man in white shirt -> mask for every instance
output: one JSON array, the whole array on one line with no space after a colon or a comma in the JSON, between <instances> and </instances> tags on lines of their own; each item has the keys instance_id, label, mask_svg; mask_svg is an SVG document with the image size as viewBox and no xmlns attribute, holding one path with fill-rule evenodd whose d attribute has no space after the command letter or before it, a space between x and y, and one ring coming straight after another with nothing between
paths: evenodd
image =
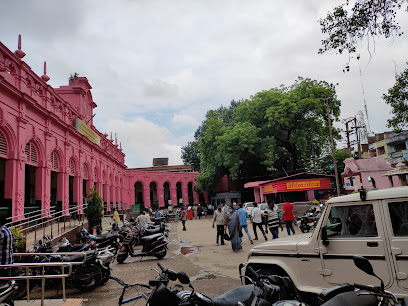
<instances>
[{"instance_id":1,"label":"man in white shirt","mask_svg":"<svg viewBox=\"0 0 408 306\"><path fill-rule=\"evenodd\" d=\"M140 227L146 227L148 222L148 217L146 215L144 210L143 209L142 214L140 214L136 219L136 221Z\"/></svg>"},{"instance_id":2,"label":"man in white shirt","mask_svg":"<svg viewBox=\"0 0 408 306\"><path fill-rule=\"evenodd\" d=\"M261 211L256 202L253 203L254 207L251 212L253 229L255 237L254 241L255 240L258 240L257 230L256 227L259 227L264 237L265 241L267 241L267 238L262 226L262 218Z\"/></svg>"}]
</instances>

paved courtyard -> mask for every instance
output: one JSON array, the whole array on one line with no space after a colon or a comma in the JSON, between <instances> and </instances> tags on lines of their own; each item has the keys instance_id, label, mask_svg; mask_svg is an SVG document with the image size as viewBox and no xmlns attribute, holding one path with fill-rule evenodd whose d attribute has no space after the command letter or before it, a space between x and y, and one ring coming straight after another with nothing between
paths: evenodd
<instances>
[{"instance_id":1,"label":"paved courtyard","mask_svg":"<svg viewBox=\"0 0 408 306\"><path fill-rule=\"evenodd\" d=\"M211 227L212 223L211 218L197 220L190 220L186 222L187 231L182 231L181 222L175 223L170 223L169 249L166 257L160 261L163 266L178 271L182 270L188 274L196 290L210 296L216 296L240 285L238 270L239 263L246 261L249 251L253 246L264 242L262 235L258 234L260 240L256 241L251 245L245 233L243 239L243 252L233 253L229 242L222 246L216 244L216 230ZM124 264L120 265L115 262L112 267L114 276L119 278L128 283L142 283L147 284L149 280L155 277L156 273L151 268L158 269L157 264L158 260L152 257L144 258L141 262L139 257L127 259ZM89 300L88 305L117 305L118 298L121 293L122 287L111 279L106 285L97 288L93 291L88 293L81 293L73 289L68 291L68 297L83 297ZM48 291L47 298L56 298L56 292ZM129 292L124 298L133 296L138 293L134 290ZM144 305L145 301L141 300L133 305ZM279 231L279 235L286 236L286 231ZM253 236L251 223L249 232ZM267 239L271 239L270 232Z\"/></svg>"}]
</instances>

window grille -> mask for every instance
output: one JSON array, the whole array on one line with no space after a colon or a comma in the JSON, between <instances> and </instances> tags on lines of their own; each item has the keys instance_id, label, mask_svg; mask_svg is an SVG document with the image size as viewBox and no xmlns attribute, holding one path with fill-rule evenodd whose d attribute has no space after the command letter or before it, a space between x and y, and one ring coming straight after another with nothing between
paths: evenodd
<instances>
[{"instance_id":1,"label":"window grille","mask_svg":"<svg viewBox=\"0 0 408 306\"><path fill-rule=\"evenodd\" d=\"M37 158L37 154L35 146L30 142L29 141L26 145L25 149L25 153L27 156L27 163L31 164L36 166L38 161Z\"/></svg>"},{"instance_id":2,"label":"window grille","mask_svg":"<svg viewBox=\"0 0 408 306\"><path fill-rule=\"evenodd\" d=\"M51 153L50 162L51 160L52 170L57 171L58 171L59 167L58 166L58 159L57 155L55 151L54 151Z\"/></svg>"},{"instance_id":3,"label":"window grille","mask_svg":"<svg viewBox=\"0 0 408 306\"><path fill-rule=\"evenodd\" d=\"M74 163L72 159L70 159L70 174L73 175L74 175L75 171Z\"/></svg>"},{"instance_id":4,"label":"window grille","mask_svg":"<svg viewBox=\"0 0 408 306\"><path fill-rule=\"evenodd\" d=\"M1 131L0 133L0 156L4 156L7 157L7 145L6 140L3 133Z\"/></svg>"}]
</instances>

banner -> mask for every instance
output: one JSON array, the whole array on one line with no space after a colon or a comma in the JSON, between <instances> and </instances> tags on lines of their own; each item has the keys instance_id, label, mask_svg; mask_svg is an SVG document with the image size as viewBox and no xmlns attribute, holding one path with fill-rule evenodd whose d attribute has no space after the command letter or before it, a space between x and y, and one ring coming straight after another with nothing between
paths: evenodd
<instances>
[{"instance_id":1,"label":"banner","mask_svg":"<svg viewBox=\"0 0 408 306\"><path fill-rule=\"evenodd\" d=\"M92 142L100 146L100 136L89 127L88 125L78 118L75 118L74 123L74 125L78 132L85 136Z\"/></svg>"}]
</instances>

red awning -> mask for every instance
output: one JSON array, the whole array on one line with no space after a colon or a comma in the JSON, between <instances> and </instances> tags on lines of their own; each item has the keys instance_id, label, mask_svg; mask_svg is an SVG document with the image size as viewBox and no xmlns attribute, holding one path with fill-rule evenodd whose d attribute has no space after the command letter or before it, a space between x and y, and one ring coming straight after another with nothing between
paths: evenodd
<instances>
[{"instance_id":1,"label":"red awning","mask_svg":"<svg viewBox=\"0 0 408 306\"><path fill-rule=\"evenodd\" d=\"M268 194L273 193L284 192L301 191L314 190L331 189L332 187L330 178L316 178L296 180L285 180L273 182L266 184L262 186L263 194Z\"/></svg>"}]
</instances>

